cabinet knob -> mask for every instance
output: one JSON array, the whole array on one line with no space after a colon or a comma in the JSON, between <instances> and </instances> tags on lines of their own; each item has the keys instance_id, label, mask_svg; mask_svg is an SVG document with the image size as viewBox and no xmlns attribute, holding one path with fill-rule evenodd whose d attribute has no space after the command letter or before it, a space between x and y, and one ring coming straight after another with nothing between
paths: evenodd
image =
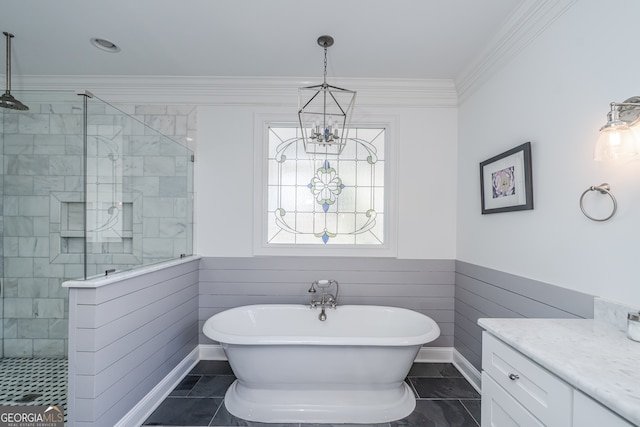
<instances>
[{"instance_id":1,"label":"cabinet knob","mask_svg":"<svg viewBox=\"0 0 640 427\"><path fill-rule=\"evenodd\" d=\"M514 373L509 373L509 376L508 374L509 379L515 381L515 380L519 379L519 375L518 375Z\"/></svg>"}]
</instances>

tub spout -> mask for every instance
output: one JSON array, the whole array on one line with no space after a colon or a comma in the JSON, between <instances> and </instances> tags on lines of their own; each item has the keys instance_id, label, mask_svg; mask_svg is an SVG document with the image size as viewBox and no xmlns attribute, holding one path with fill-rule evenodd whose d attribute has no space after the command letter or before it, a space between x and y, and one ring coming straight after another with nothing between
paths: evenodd
<instances>
[{"instance_id":1,"label":"tub spout","mask_svg":"<svg viewBox=\"0 0 640 427\"><path fill-rule=\"evenodd\" d=\"M320 321L325 321L327 317L325 309L328 306L335 309L337 305L335 299L335 297L331 294L323 294L321 300L312 300L310 307L313 308L320 307L321 311L318 317Z\"/></svg>"}]
</instances>

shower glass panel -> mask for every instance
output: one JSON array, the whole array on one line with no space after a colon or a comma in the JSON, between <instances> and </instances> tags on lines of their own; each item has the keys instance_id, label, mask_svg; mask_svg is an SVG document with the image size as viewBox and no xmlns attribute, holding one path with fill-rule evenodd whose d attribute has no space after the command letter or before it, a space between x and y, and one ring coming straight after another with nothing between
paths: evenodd
<instances>
[{"instance_id":1,"label":"shower glass panel","mask_svg":"<svg viewBox=\"0 0 640 427\"><path fill-rule=\"evenodd\" d=\"M86 276L103 275L107 272L126 270L134 267L156 263L192 254L192 224L193 186L192 153L189 149L146 125L139 116L129 115L119 109L96 98L89 98L87 104L86 213L86 241L76 238L76 230L69 230L69 243L79 249L80 244L86 244ZM67 213L69 228L82 212L83 204L70 201L62 211ZM159 127L163 119L156 117Z\"/></svg>"},{"instance_id":2,"label":"shower glass panel","mask_svg":"<svg viewBox=\"0 0 640 427\"><path fill-rule=\"evenodd\" d=\"M14 91L14 96L29 107L29 111L0 110L0 207L0 293L1 299L0 357L28 357L65 358L67 354L68 314L68 294L61 282L135 268L192 254L193 216L193 158L190 150L145 124L145 119L161 127L172 118L168 115L136 115L136 106L117 108L99 99L80 96L72 92L32 91Z\"/></svg>"}]
</instances>

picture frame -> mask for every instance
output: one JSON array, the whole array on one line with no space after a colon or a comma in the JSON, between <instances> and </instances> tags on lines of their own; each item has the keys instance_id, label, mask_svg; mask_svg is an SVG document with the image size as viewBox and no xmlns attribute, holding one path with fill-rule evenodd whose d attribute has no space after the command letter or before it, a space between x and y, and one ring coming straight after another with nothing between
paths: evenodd
<instances>
[{"instance_id":1,"label":"picture frame","mask_svg":"<svg viewBox=\"0 0 640 427\"><path fill-rule=\"evenodd\" d=\"M531 148L531 143L527 142L480 163L481 207L482 214L488 214L533 209L533 194Z\"/></svg>"}]
</instances>

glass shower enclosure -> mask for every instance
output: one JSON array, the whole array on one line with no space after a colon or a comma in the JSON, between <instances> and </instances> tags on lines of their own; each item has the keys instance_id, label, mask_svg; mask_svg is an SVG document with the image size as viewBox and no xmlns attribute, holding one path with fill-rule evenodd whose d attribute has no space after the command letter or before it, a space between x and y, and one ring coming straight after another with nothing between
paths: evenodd
<instances>
[{"instance_id":1,"label":"glass shower enclosure","mask_svg":"<svg viewBox=\"0 0 640 427\"><path fill-rule=\"evenodd\" d=\"M132 106L119 109L87 93L13 91L15 96L29 107L29 111L0 110L0 155L2 159L0 185L0 252L2 259L0 266L1 294L0 315L2 319L0 358L63 358L67 357L68 307L67 289L61 287L62 282L127 270L192 254L193 236L193 154L188 148L154 129L149 122L164 128L180 114L156 107L150 115Z\"/></svg>"}]
</instances>

